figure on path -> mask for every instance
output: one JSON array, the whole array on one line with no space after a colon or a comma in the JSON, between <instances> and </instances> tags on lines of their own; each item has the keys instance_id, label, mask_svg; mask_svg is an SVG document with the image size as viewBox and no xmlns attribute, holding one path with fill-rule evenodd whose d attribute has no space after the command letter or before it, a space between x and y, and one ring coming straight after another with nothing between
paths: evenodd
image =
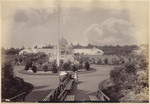
<instances>
[{"instance_id":1,"label":"figure on path","mask_svg":"<svg viewBox=\"0 0 150 104\"><path fill-rule=\"evenodd\" d=\"M76 84L78 82L78 78L77 71L75 71L75 75L74 77Z\"/></svg>"}]
</instances>

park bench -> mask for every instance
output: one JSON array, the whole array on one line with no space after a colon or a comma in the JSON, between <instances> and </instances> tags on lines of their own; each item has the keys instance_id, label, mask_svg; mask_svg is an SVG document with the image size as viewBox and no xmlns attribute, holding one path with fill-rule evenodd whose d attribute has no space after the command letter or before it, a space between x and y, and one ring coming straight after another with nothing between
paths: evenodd
<instances>
[{"instance_id":1,"label":"park bench","mask_svg":"<svg viewBox=\"0 0 150 104\"><path fill-rule=\"evenodd\" d=\"M68 77L64 79L65 80L61 82L58 87L45 97L43 101L64 101L68 93L68 91L70 91L72 87L72 85L74 81L74 79L72 79L69 75ZM72 96L68 98L67 96L67 99L73 99L74 101L74 97Z\"/></svg>"},{"instance_id":2,"label":"park bench","mask_svg":"<svg viewBox=\"0 0 150 104\"><path fill-rule=\"evenodd\" d=\"M67 91L70 91L72 87L72 85L74 81L74 79L70 79L65 88Z\"/></svg>"},{"instance_id":3,"label":"park bench","mask_svg":"<svg viewBox=\"0 0 150 104\"><path fill-rule=\"evenodd\" d=\"M64 89L58 97L59 101L63 101L65 98L67 94L67 91Z\"/></svg>"},{"instance_id":4,"label":"park bench","mask_svg":"<svg viewBox=\"0 0 150 104\"><path fill-rule=\"evenodd\" d=\"M74 79L70 79L68 83L66 84L65 88L58 97L59 100L62 101L64 100L67 94L67 92L71 90L73 82L74 82ZM67 96L70 98L74 99L73 96ZM67 99L68 99L68 98L67 97ZM71 99L71 101L72 101L72 100Z\"/></svg>"},{"instance_id":5,"label":"park bench","mask_svg":"<svg viewBox=\"0 0 150 104\"><path fill-rule=\"evenodd\" d=\"M67 98L66 96L65 101L74 101L75 95L67 95Z\"/></svg>"}]
</instances>

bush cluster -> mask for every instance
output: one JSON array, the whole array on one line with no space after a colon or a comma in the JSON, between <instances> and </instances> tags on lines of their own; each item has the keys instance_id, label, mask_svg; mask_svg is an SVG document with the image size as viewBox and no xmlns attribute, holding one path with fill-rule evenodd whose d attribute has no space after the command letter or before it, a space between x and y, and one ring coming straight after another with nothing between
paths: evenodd
<instances>
[{"instance_id":1,"label":"bush cluster","mask_svg":"<svg viewBox=\"0 0 150 104\"><path fill-rule=\"evenodd\" d=\"M96 58L98 57L92 58L91 58L83 56L80 55L80 57L76 57L76 59L79 63L81 68L82 66L83 68L83 64L87 61L91 64L102 65L121 65L125 63L125 59L121 56L117 56L117 58L115 57L109 58L105 57L107 58L98 58L100 57Z\"/></svg>"},{"instance_id":2,"label":"bush cluster","mask_svg":"<svg viewBox=\"0 0 150 104\"><path fill-rule=\"evenodd\" d=\"M24 82L24 80L18 77L15 77L13 73L13 69L11 63L9 62L5 62L4 64L3 62L2 69L2 99L8 99L13 97L23 92L26 92L28 94L33 88L33 86L31 84Z\"/></svg>"},{"instance_id":3,"label":"bush cluster","mask_svg":"<svg viewBox=\"0 0 150 104\"><path fill-rule=\"evenodd\" d=\"M118 67L115 67L110 73L110 78L113 84L113 85L106 88L104 92L110 97L112 101L116 101L131 102L137 102L148 101L148 97L146 97L142 96L144 94L148 96L148 93L147 95L149 85L148 82L148 64L144 57L141 57L141 59L134 61L136 62L132 61L127 63L122 66ZM140 99L139 96L141 96L142 97ZM146 91L147 89L147 93Z\"/></svg>"}]
</instances>

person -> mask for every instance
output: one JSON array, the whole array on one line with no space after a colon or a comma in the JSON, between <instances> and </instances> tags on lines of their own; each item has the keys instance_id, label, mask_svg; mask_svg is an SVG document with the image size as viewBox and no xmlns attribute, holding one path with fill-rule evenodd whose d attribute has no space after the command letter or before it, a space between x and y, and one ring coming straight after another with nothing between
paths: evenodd
<instances>
[{"instance_id":1,"label":"person","mask_svg":"<svg viewBox=\"0 0 150 104\"><path fill-rule=\"evenodd\" d=\"M59 77L60 83L64 81L67 76L67 72L63 71L61 73L60 71Z\"/></svg>"},{"instance_id":2,"label":"person","mask_svg":"<svg viewBox=\"0 0 150 104\"><path fill-rule=\"evenodd\" d=\"M74 77L76 84L78 82L78 78L77 71L75 71L75 75Z\"/></svg>"}]
</instances>

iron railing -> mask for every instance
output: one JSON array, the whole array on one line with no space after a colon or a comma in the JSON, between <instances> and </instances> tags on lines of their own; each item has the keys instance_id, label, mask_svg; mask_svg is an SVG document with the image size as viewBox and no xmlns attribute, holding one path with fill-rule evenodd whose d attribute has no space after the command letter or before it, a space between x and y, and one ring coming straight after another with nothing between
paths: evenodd
<instances>
[{"instance_id":1,"label":"iron railing","mask_svg":"<svg viewBox=\"0 0 150 104\"><path fill-rule=\"evenodd\" d=\"M43 101L63 101L67 93L65 89L65 87L70 79L70 76L68 76L64 81L60 83L58 87L45 97Z\"/></svg>"},{"instance_id":2,"label":"iron railing","mask_svg":"<svg viewBox=\"0 0 150 104\"><path fill-rule=\"evenodd\" d=\"M24 102L25 100L26 92L24 92L22 93L17 95L11 98L7 99L2 99L2 102Z\"/></svg>"},{"instance_id":3,"label":"iron railing","mask_svg":"<svg viewBox=\"0 0 150 104\"><path fill-rule=\"evenodd\" d=\"M107 96L98 88L97 94L97 98L101 101L110 101L110 98Z\"/></svg>"}]
</instances>

